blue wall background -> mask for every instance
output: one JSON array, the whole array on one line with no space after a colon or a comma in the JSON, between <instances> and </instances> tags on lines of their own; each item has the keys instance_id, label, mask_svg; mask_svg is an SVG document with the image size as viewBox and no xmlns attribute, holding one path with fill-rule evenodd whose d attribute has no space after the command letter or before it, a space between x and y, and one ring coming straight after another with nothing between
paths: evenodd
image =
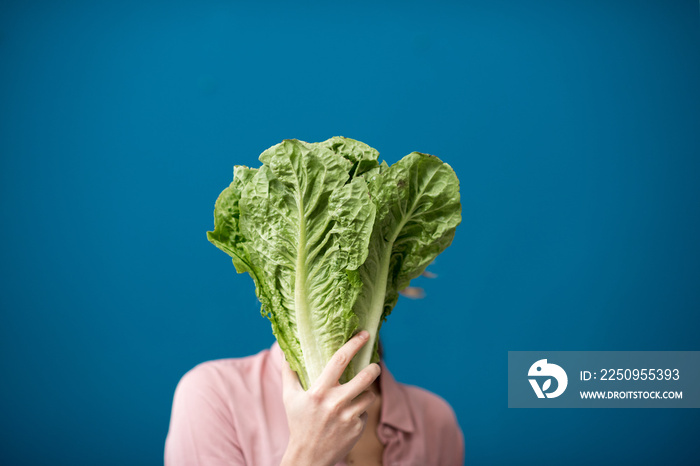
<instances>
[{"instance_id":1,"label":"blue wall background","mask_svg":"<svg viewBox=\"0 0 700 466\"><path fill-rule=\"evenodd\" d=\"M0 7L0 283L1 463L16 465L160 464L173 391L180 376L200 361L253 354L273 342L268 322L260 317L250 278L236 275L228 258L205 240L217 194L230 182L233 164L257 165L258 153L287 137L316 142L338 134L368 142L391 163L413 150L434 153L453 166L461 180L464 219L453 244L431 268L440 278L420 281L428 293L424 301L401 300L383 331L389 365L398 380L426 387L450 401L466 435L468 464L690 464L700 456L698 410L507 410L507 350L700 350L700 18L697 1L481 1L461 2L249 2L1 2Z\"/></svg>"}]
</instances>

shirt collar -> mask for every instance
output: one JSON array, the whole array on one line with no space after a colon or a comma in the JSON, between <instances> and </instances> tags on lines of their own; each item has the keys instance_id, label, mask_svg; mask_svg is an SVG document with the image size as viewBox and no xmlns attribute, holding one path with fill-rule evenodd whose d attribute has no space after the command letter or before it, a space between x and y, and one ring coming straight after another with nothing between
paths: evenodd
<instances>
[{"instance_id":1,"label":"shirt collar","mask_svg":"<svg viewBox=\"0 0 700 466\"><path fill-rule=\"evenodd\" d=\"M380 385L382 405L380 419L380 424L387 424L395 428L408 433L414 432L414 424L409 404L403 388L397 383L392 375L381 360L380 364L382 371L380 375Z\"/></svg>"},{"instance_id":2,"label":"shirt collar","mask_svg":"<svg viewBox=\"0 0 700 466\"><path fill-rule=\"evenodd\" d=\"M380 417L380 425L388 425L399 430L409 433L413 432L415 427L410 408L405 392L386 367L383 361L380 364L382 370L379 379L382 405ZM276 341L270 349L271 359L276 368L281 370L284 359L284 354Z\"/></svg>"}]
</instances>

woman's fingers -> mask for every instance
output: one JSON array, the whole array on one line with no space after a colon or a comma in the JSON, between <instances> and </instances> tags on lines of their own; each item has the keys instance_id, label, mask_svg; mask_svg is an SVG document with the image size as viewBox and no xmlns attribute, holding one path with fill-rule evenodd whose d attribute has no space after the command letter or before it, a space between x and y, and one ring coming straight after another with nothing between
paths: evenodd
<instances>
[{"instance_id":1,"label":"woman's fingers","mask_svg":"<svg viewBox=\"0 0 700 466\"><path fill-rule=\"evenodd\" d=\"M353 400L347 408L352 412L353 416L357 416L358 417L365 413L370 406L376 398L376 396L373 392L369 391L365 391Z\"/></svg>"},{"instance_id":2,"label":"woman's fingers","mask_svg":"<svg viewBox=\"0 0 700 466\"><path fill-rule=\"evenodd\" d=\"M379 365L374 363L368 366L356 375L353 379L339 387L342 392L342 397L348 400L352 400L369 388L381 373L381 369Z\"/></svg>"},{"instance_id":3,"label":"woman's fingers","mask_svg":"<svg viewBox=\"0 0 700 466\"><path fill-rule=\"evenodd\" d=\"M364 344L366 344L369 338L369 333L363 330L353 337L347 342L336 352L327 365L317 381L317 385L324 388L336 386L341 376L345 370L348 364Z\"/></svg>"}]
</instances>

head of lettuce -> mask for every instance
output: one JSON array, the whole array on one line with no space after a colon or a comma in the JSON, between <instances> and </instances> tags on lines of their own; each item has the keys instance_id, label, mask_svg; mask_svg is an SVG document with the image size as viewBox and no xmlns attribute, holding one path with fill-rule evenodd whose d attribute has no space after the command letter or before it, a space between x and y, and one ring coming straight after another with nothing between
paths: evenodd
<instances>
[{"instance_id":1,"label":"head of lettuce","mask_svg":"<svg viewBox=\"0 0 700 466\"><path fill-rule=\"evenodd\" d=\"M304 388L308 388L321 373L333 354L353 335L363 329L369 332L370 340L350 363L341 380L346 381L372 362L378 362L377 348L379 328L398 301L398 292L409 285L450 244L461 218L459 182L451 167L434 156L413 152L391 166L378 161L379 152L362 142L342 137L334 137L319 144L287 139L260 154L261 168L235 166L233 182L218 197L214 210L215 228L207 234L210 242L231 256L238 273L248 272L254 280L262 314L271 321L273 332L291 367L297 373Z\"/></svg>"}]
</instances>

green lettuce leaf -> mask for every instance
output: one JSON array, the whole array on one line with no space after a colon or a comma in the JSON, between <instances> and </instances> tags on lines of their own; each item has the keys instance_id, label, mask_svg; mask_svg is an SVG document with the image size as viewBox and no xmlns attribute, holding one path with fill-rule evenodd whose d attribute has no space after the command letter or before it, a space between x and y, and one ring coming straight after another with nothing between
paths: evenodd
<instances>
[{"instance_id":1,"label":"green lettuce leaf","mask_svg":"<svg viewBox=\"0 0 700 466\"><path fill-rule=\"evenodd\" d=\"M391 312L399 297L399 291L409 286L411 280L421 275L432 261L451 244L457 226L461 221L461 209L458 178L450 166L442 162L436 156L413 152L395 164L371 175L368 181L371 196L377 208L376 219L370 242L368 258L359 270L362 286L361 296L353 308L359 319L358 330L365 329L370 333L370 342L363 347L354 360L355 366L358 370L379 359L377 353L378 334L382 323Z\"/></svg>"},{"instance_id":2,"label":"green lettuce leaf","mask_svg":"<svg viewBox=\"0 0 700 466\"><path fill-rule=\"evenodd\" d=\"M305 387L318 377L333 354L351 337L357 326L357 319L351 308L359 293L359 281L351 275L365 260L368 250L367 246L374 221L375 208L370 199L367 184L361 181L348 183L352 163L324 147L293 140L288 140L265 151L259 158L263 165L243 187L239 203L240 211L239 229L246 240L242 244L248 255L252 268L271 294L266 311L277 324L277 338L283 340L285 353L294 353L291 359L300 364L296 368Z\"/></svg>"},{"instance_id":3,"label":"green lettuce leaf","mask_svg":"<svg viewBox=\"0 0 700 466\"><path fill-rule=\"evenodd\" d=\"M333 137L319 144L320 146L329 148L330 150L352 162L352 167L349 172L350 179L362 175L379 166L378 158L379 152L365 143L351 139L337 136L339 137Z\"/></svg>"}]
</instances>

